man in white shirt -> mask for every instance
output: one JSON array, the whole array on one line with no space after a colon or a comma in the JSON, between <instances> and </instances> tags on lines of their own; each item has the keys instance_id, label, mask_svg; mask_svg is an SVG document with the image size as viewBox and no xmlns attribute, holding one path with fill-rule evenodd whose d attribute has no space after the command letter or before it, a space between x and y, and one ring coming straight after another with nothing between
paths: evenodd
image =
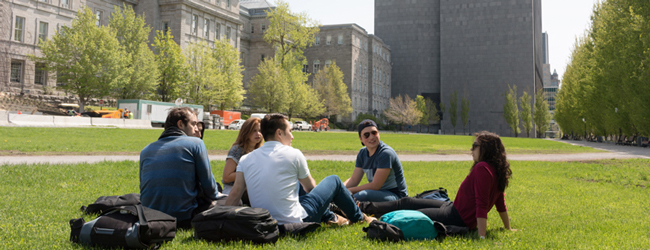
<instances>
[{"instance_id":1,"label":"man in white shirt","mask_svg":"<svg viewBox=\"0 0 650 250\"><path fill-rule=\"evenodd\" d=\"M348 220L329 211L329 202L334 202L348 217L351 222L369 222L375 219L362 213L339 177L334 175L326 177L318 186L311 176L307 164L306 159L300 150L291 147L292 139L291 126L286 116L279 114L268 114L262 120L260 126L265 142L263 146L242 157L237 167L235 182L225 205L235 205L247 189L252 207L258 207L267 209L273 217L281 224L307 222L327 222L340 225L348 225ZM308 193L299 197L299 190L301 186Z\"/></svg>"}]
</instances>

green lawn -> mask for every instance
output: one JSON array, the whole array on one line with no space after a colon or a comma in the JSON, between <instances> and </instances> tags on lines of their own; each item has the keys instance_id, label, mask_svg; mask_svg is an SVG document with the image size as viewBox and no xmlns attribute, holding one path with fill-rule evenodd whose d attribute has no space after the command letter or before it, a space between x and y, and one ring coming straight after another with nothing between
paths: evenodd
<instances>
[{"instance_id":1,"label":"green lawn","mask_svg":"<svg viewBox=\"0 0 650 250\"><path fill-rule=\"evenodd\" d=\"M160 136L162 129L129 129L107 128L47 128L25 127L0 127L0 155L19 155L104 154L139 154L140 150ZM425 134L407 134L382 132L381 139L401 154L467 154L474 139L470 136L437 135ZM357 132L294 132L293 146L301 150L306 154L356 154L361 147ZM509 154L568 153L600 152L592 148L576 146L553 141L537 139L504 137L503 141ZM236 138L238 131L207 130L204 139L207 149L214 154L225 154Z\"/></svg>"},{"instance_id":2,"label":"green lawn","mask_svg":"<svg viewBox=\"0 0 650 250\"><path fill-rule=\"evenodd\" d=\"M266 248L293 249L417 249L425 248L458 249L644 249L650 248L650 223L646 223L650 215L650 193L648 189L650 182L649 160L608 160L583 163L577 162L512 162L513 178L506 192L506 200L513 226L521 231L515 232L500 231L502 224L496 211L489 212L488 240L477 240L476 233L463 237L448 238L441 242L433 241L419 241L396 243L381 243L365 239L361 224L339 228L326 227L303 238L282 237L275 245L262 246ZM69 220L82 216L79 207L92 202L99 196L124 194L139 191L137 162L126 161L91 164L59 165L0 165L0 249L80 249L84 247L69 242ZM470 162L403 162L410 195L429 189L441 186L448 189L452 198L469 169ZM193 239L193 230L179 232L174 240L161 248L166 249L176 249L255 248L259 246L242 243L225 244L213 243ZM353 162L321 161L309 161L311 173L318 180L333 174L346 178L352 173ZM212 164L214 174L219 180L224 162L215 160Z\"/></svg>"}]
</instances>

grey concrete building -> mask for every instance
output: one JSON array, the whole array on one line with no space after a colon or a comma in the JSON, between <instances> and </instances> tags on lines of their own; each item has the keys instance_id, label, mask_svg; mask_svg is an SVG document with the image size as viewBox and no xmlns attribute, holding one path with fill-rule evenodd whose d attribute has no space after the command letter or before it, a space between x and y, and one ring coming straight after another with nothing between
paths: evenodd
<instances>
[{"instance_id":1,"label":"grey concrete building","mask_svg":"<svg viewBox=\"0 0 650 250\"><path fill-rule=\"evenodd\" d=\"M22 0L18 1L0 0L0 91L32 93L41 94L55 92L56 82L55 74L40 69L39 65L28 59L28 54L39 56L40 50L38 44L39 38L48 39L61 27L71 25L77 11L84 7L89 7L98 18L97 25L107 25L111 14L115 5L121 7L125 4L131 6L137 14L145 14L146 22L152 29L149 37L152 42L157 30L170 30L176 42L184 48L190 42L202 40L211 43L218 39L228 39L234 47L238 47L243 23L239 18L239 0L78 0Z\"/></svg>"},{"instance_id":2,"label":"grey concrete building","mask_svg":"<svg viewBox=\"0 0 650 250\"><path fill-rule=\"evenodd\" d=\"M456 92L460 98L465 97L470 100L469 122L464 133L485 130L496 132L501 135L510 136L511 132L503 117L504 94L509 85L516 85L520 95L525 91L532 95L541 88L543 71L541 37L541 0L443 0L421 1L375 0L375 32L391 47L393 67L391 95L406 94L410 96L421 95L431 98L434 102L443 103L448 107L451 94ZM443 116L441 131L446 134L453 133L454 129L450 121L449 110ZM463 131L463 125L459 118L455 129L456 133Z\"/></svg>"}]
</instances>

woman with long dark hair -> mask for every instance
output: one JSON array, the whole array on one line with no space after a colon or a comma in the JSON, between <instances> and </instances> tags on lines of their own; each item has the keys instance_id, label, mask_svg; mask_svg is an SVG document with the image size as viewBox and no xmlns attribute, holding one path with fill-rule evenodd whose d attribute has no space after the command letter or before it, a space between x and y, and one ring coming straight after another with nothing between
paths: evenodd
<instances>
[{"instance_id":1,"label":"woman with long dark hair","mask_svg":"<svg viewBox=\"0 0 650 250\"><path fill-rule=\"evenodd\" d=\"M429 199L403 198L395 201L383 202L362 202L358 205L365 214L372 214L377 217L389 212L397 210L417 210L422 212L433 220L444 224L465 227L472 229L478 229L478 233L481 238L486 237L487 219L487 214L495 205L506 229L516 231L510 228L510 222L505 203L504 192L509 183L512 172L506 157L505 149L498 135L484 131L477 134L471 149L474 162L467 177L461 184L453 203Z\"/></svg>"},{"instance_id":2,"label":"woman with long dark hair","mask_svg":"<svg viewBox=\"0 0 650 250\"><path fill-rule=\"evenodd\" d=\"M240 159L244 155L249 153L255 149L259 148L263 143L263 139L260 130L260 123L261 119L256 117L251 117L245 121L240 130L237 139L233 144L228 154L223 172L222 181L224 185L223 193L228 195L236 178L236 169ZM246 195L242 199L245 204L249 204Z\"/></svg>"}]
</instances>

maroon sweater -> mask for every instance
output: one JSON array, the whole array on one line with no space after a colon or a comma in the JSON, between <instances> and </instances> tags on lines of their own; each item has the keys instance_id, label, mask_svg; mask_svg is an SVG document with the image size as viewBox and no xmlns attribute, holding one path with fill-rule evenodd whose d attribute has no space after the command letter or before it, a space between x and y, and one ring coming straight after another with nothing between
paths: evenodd
<instances>
[{"instance_id":1,"label":"maroon sweater","mask_svg":"<svg viewBox=\"0 0 650 250\"><path fill-rule=\"evenodd\" d=\"M487 215L493 206L496 206L498 212L503 212L507 211L503 192L498 192L498 182L496 173L496 169L492 166L485 162L480 162L474 166L469 174L461 184L453 204L468 228L473 229L477 228L477 218L487 218Z\"/></svg>"}]
</instances>

